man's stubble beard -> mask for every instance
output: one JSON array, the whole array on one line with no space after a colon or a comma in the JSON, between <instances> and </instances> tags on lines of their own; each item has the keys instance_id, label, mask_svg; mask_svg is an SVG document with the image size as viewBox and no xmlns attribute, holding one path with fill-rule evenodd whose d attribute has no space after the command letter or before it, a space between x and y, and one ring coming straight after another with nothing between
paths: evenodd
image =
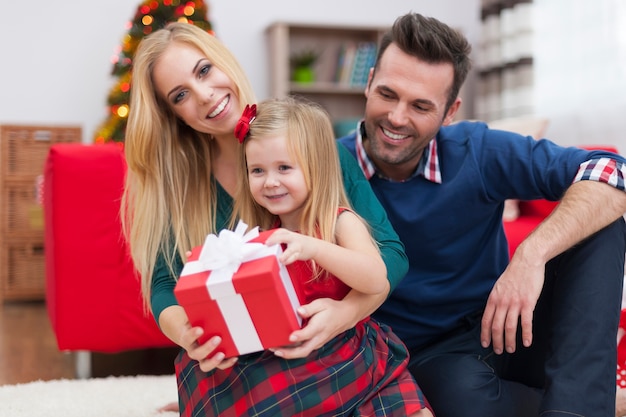
<instances>
[{"instance_id":1,"label":"man's stubble beard","mask_svg":"<svg viewBox=\"0 0 626 417\"><path fill-rule=\"evenodd\" d=\"M367 136L366 147L368 154L375 164L380 163L390 166L403 165L415 160L417 164L423 153L423 150L418 150L411 146L404 148L400 148L380 140L374 138L376 137L366 125ZM412 145L414 143L415 139L410 139Z\"/></svg>"}]
</instances>

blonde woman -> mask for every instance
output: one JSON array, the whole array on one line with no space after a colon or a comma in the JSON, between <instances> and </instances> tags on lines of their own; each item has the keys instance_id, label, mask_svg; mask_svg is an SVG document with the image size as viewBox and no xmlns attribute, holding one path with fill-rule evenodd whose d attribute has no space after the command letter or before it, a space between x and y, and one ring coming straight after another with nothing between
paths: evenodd
<instances>
[{"instance_id":1,"label":"blonde woman","mask_svg":"<svg viewBox=\"0 0 626 417\"><path fill-rule=\"evenodd\" d=\"M144 299L164 334L183 348L176 362L176 375L194 379L194 387L199 386L209 371L231 367L237 360L214 352L221 340L215 336L202 344L197 343L202 330L190 325L182 307L177 304L173 290L187 251L203 242L208 233L215 233L228 226L238 177L236 170L239 147L234 130L245 104L255 101L249 82L235 58L219 40L193 25L182 23L174 23L144 38L135 54L129 116L125 145L128 173L123 197L122 214L125 233L130 245L132 258L141 277ZM321 298L302 306L299 312L307 322L306 326L292 334L293 345L276 350L276 354L286 358L303 358L374 311L406 273L408 265L403 249L382 208L352 158L343 147L339 147L344 185L356 212L368 221L380 248L387 272L386 289L376 296L352 291L341 300ZM178 396L182 416L196 413L195 406L203 402L202 393L194 392L192 401L185 392Z\"/></svg>"}]
</instances>

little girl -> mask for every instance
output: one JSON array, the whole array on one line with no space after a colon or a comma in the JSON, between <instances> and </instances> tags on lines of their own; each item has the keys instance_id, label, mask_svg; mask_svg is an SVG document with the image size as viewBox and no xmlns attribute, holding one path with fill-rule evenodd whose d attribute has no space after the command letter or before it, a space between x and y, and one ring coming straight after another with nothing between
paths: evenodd
<instances>
[{"instance_id":1,"label":"little girl","mask_svg":"<svg viewBox=\"0 0 626 417\"><path fill-rule=\"evenodd\" d=\"M269 237L266 245L282 244L285 249L279 261L287 265L301 260L299 268L308 272L308 277L295 285L300 288L301 302L308 303L321 296L340 300L352 289L369 294L387 293L388 289L385 266L366 225L350 208L343 188L336 146L331 124L326 112L316 105L292 99L262 101L255 115L256 106L247 107L235 131L242 144L239 181L234 215L250 225L258 225L263 229L280 228ZM408 353L403 343L385 326L368 317L303 359L283 359L270 351L240 356L232 367L213 370L208 379L210 403L205 406L205 415L274 416L409 416L432 417L419 388L407 369Z\"/></svg>"}]
</instances>

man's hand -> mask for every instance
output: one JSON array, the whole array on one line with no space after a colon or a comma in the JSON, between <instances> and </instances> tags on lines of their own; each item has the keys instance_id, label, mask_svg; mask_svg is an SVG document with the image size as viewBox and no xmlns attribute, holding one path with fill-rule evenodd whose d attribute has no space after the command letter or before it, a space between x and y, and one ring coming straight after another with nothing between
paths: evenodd
<instances>
[{"instance_id":1,"label":"man's hand","mask_svg":"<svg viewBox=\"0 0 626 417\"><path fill-rule=\"evenodd\" d=\"M523 346L528 347L532 344L533 335L532 331L533 313L544 284L545 276L545 264L541 263L531 265L518 261L514 256L508 267L496 282L489 296L485 310L483 314L481 325L481 345L486 348L491 343L496 354L502 354L505 348L508 353L513 353L516 348L516 336L518 324L521 320Z\"/></svg>"},{"instance_id":2,"label":"man's hand","mask_svg":"<svg viewBox=\"0 0 626 417\"><path fill-rule=\"evenodd\" d=\"M481 344L486 348L492 342L494 353L501 354L505 348L507 352L514 352L516 348L516 331L518 323L521 319L523 345L528 347L532 342L532 322L534 309L544 284L545 276L545 265L548 261L622 216L626 210L626 193L605 183L594 181L580 181L571 185L556 208L518 247L508 267L496 282L489 296L481 324Z\"/></svg>"}]
</instances>

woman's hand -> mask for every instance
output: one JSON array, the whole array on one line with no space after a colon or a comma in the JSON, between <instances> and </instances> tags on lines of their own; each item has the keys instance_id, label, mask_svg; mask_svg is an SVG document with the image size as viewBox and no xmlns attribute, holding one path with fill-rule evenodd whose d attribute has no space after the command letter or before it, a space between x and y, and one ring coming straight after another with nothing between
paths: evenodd
<instances>
[{"instance_id":1,"label":"woman's hand","mask_svg":"<svg viewBox=\"0 0 626 417\"><path fill-rule=\"evenodd\" d=\"M237 357L234 357L226 359L222 352L216 352L213 356L209 357L212 354L222 341L218 335L211 338L203 344L199 344L198 340L203 334L203 329L200 327L191 327L186 318L184 311L182 313L185 317L185 322L183 330L177 343L185 350L191 359L198 360L201 371L208 372L216 368L225 369L233 366L237 361ZM191 255L191 251L187 251L186 256L187 260ZM176 311L179 315L182 312Z\"/></svg>"},{"instance_id":2,"label":"woman's hand","mask_svg":"<svg viewBox=\"0 0 626 417\"><path fill-rule=\"evenodd\" d=\"M187 352L190 358L198 361L201 371L208 372L216 368L225 369L233 366L237 362L238 357L225 358L224 353L220 352L213 353L222 341L218 335L211 338L203 344L199 344L198 339L202 336L203 332L202 328L198 327L190 327L182 331L180 339L180 344Z\"/></svg>"},{"instance_id":3,"label":"woman's hand","mask_svg":"<svg viewBox=\"0 0 626 417\"><path fill-rule=\"evenodd\" d=\"M233 366L237 362L237 357L225 359L223 352L214 352L221 342L221 337L216 336L201 344L197 341L203 335L203 329L200 327L191 327L186 314L182 306L174 305L163 310L159 317L159 322L162 332L175 343L187 351L190 358L199 361L201 371L208 372L216 368L223 369Z\"/></svg>"},{"instance_id":4,"label":"woman's hand","mask_svg":"<svg viewBox=\"0 0 626 417\"><path fill-rule=\"evenodd\" d=\"M308 323L304 328L294 331L289 338L293 345L272 349L275 355L286 359L301 358L308 356L311 352L321 347L326 343L339 334L353 327L358 320L353 317L355 313L349 304L342 300L339 301L327 298L321 298L298 308L299 315L304 319L308 319Z\"/></svg>"}]
</instances>

